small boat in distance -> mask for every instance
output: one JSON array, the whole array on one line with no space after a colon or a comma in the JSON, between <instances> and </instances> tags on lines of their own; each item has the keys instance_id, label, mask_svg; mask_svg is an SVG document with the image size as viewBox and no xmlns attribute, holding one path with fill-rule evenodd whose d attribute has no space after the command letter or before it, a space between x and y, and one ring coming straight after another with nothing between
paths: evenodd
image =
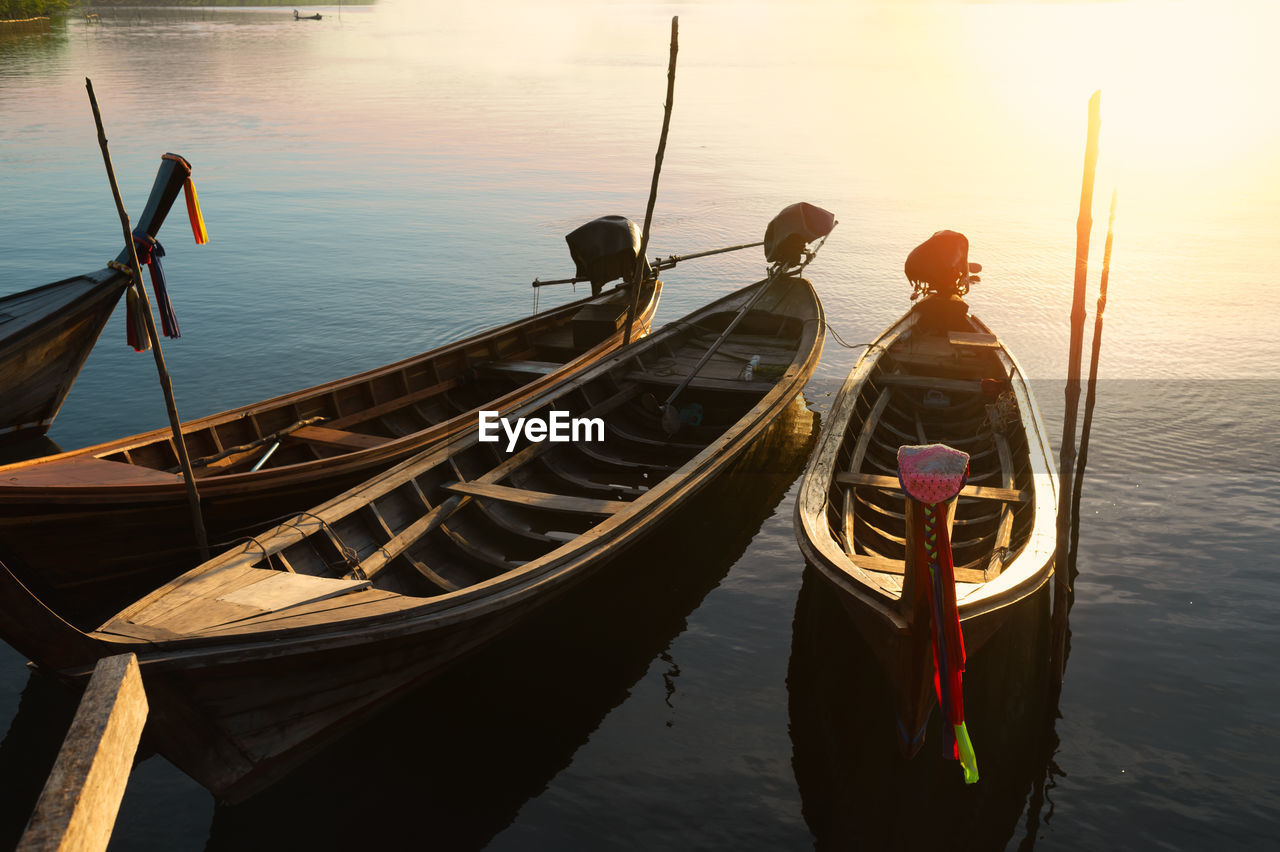
<instances>
[{"instance_id":1,"label":"small boat in distance","mask_svg":"<svg viewBox=\"0 0 1280 852\"><path fill-rule=\"evenodd\" d=\"M315 20L317 21L322 20L322 15L318 13L311 15L301 15L295 8L293 12L295 20Z\"/></svg>"},{"instance_id":2,"label":"small boat in distance","mask_svg":"<svg viewBox=\"0 0 1280 852\"><path fill-rule=\"evenodd\" d=\"M100 656L136 651L152 707L148 730L164 755L222 799L236 800L261 787L320 740L504 632L655 530L737 459L797 398L820 358L825 326L818 295L794 267L777 263L767 279L726 296L528 397L504 414L509 421L554 423L557 416L600 421L598 435L571 441L542 440L529 429L523 441L486 442L474 427L211 560L134 603L91 632L78 631L40 603L12 574L0 567L0 634L41 665L74 677L86 674ZM674 435L652 399L676 386L682 391L679 427Z\"/></svg>"},{"instance_id":3,"label":"small boat in distance","mask_svg":"<svg viewBox=\"0 0 1280 852\"><path fill-rule=\"evenodd\" d=\"M949 509L956 598L965 652L974 655L1017 606L1046 584L1054 566L1057 483L1048 440L1025 376L1002 342L969 309L963 298L981 268L968 263L968 241L959 233L943 231L912 252L906 267L920 301L871 344L856 364L833 403L801 484L795 515L796 537L807 559L835 589L852 619L884 667L895 690L900 747L909 757L920 748L935 699L929 612L913 592L912 522L898 473L897 452L904 445L945 444L969 454L968 482Z\"/></svg>"},{"instance_id":4,"label":"small boat in distance","mask_svg":"<svg viewBox=\"0 0 1280 852\"><path fill-rule=\"evenodd\" d=\"M0 297L0 444L14 443L43 435L48 430L114 309L132 279L125 271L109 266L102 269L13 294ZM134 231L154 240L183 184L190 178L190 164L175 155L165 155L145 209ZM118 265L130 262L127 249L114 259Z\"/></svg>"}]
</instances>

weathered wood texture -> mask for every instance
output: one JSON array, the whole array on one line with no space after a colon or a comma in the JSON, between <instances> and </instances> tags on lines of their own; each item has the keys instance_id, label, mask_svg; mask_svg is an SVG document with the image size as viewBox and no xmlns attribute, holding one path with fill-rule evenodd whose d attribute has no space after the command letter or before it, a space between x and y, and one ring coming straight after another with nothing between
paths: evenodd
<instances>
[{"instance_id":1,"label":"weathered wood texture","mask_svg":"<svg viewBox=\"0 0 1280 852\"><path fill-rule=\"evenodd\" d=\"M44 852L50 850L86 852L107 849L149 709L135 654L128 653L102 659L96 666L51 773L17 849L21 852Z\"/></svg>"}]
</instances>

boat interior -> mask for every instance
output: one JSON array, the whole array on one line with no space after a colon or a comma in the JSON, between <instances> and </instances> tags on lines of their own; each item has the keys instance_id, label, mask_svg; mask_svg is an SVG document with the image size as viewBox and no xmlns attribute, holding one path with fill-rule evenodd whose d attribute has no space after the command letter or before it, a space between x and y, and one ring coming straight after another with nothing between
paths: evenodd
<instances>
[{"instance_id":1,"label":"boat interior","mask_svg":"<svg viewBox=\"0 0 1280 852\"><path fill-rule=\"evenodd\" d=\"M998 577L1028 543L1034 520L1032 469L1018 399L1010 380L1012 364L998 339L961 309L930 315L930 304L916 307L916 323L906 333L886 335L887 348L867 355L878 359L861 387L840 448L828 498L828 522L833 536L853 561L879 583L882 594L900 599L906 558L905 496L897 480L898 446L942 443L970 454L968 484L952 506L952 540L958 601Z\"/></svg>"},{"instance_id":2,"label":"boat interior","mask_svg":"<svg viewBox=\"0 0 1280 852\"><path fill-rule=\"evenodd\" d=\"M502 578L572 542L584 546L595 527L645 496L732 429L793 368L811 354L819 314L809 286L781 286L800 279L783 279L746 315L679 396L680 425L672 435L664 425L660 402L681 382L734 319L736 303L667 326L625 357L616 357L511 415L550 421L554 413L577 421L577 439L566 442L519 440L512 446L505 428L495 428L497 441L480 441L474 432L406 463L310 513L303 514L151 594L99 630L138 636L137 624L185 635L239 633L402 608ZM480 374L497 374L524 369L519 361L482 368ZM700 475L696 465L680 477Z\"/></svg>"}]
</instances>

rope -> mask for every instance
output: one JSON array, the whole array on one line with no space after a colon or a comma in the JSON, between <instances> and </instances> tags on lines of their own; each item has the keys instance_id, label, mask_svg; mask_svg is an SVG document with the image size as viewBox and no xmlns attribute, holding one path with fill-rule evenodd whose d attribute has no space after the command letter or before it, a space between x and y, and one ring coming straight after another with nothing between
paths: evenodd
<instances>
[{"instance_id":1,"label":"rope","mask_svg":"<svg viewBox=\"0 0 1280 852\"><path fill-rule=\"evenodd\" d=\"M877 345L873 343L849 343L844 340L829 322L824 322L826 328L831 335L836 339L837 343L845 348L853 349L860 348L871 348Z\"/></svg>"},{"instance_id":2,"label":"rope","mask_svg":"<svg viewBox=\"0 0 1280 852\"><path fill-rule=\"evenodd\" d=\"M319 516L309 511L295 513L266 520L263 525L292 525L287 522L310 518L318 522L322 531L326 532L345 563L345 567L353 571L359 564L357 551L344 543L329 523ZM211 543L212 547L220 549L243 543L248 544L256 544L263 552L263 558L269 561L270 555L267 547L255 536L242 536L231 540ZM325 562L326 567L336 567L332 564Z\"/></svg>"}]
</instances>

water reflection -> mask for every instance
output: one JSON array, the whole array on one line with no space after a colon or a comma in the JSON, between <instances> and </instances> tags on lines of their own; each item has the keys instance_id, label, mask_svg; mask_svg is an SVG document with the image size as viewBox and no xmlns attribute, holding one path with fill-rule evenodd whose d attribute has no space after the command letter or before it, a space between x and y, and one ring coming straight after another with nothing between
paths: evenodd
<instances>
[{"instance_id":1,"label":"water reflection","mask_svg":"<svg viewBox=\"0 0 1280 852\"><path fill-rule=\"evenodd\" d=\"M803 802L803 813L819 849L916 850L1003 850L1018 830L1020 817L1032 802L1026 849L1034 844L1042 797L1047 739L1050 735L1047 666L1049 628L1047 587L1011 613L1009 620L970 662L965 675L966 720L977 752L982 780L966 787L958 764L940 751L939 713L931 718L925 747L912 761L900 758L895 738L892 691L870 648L859 636L835 594L812 568L807 569L797 605L788 680L794 770Z\"/></svg>"},{"instance_id":2,"label":"water reflection","mask_svg":"<svg viewBox=\"0 0 1280 852\"><path fill-rule=\"evenodd\" d=\"M683 514L602 573L485 650L332 745L282 781L243 804L217 807L207 848L373 848L425 842L447 849L480 848L510 824L526 801L541 792L657 660L664 673L668 708L679 702L680 668L669 649L705 596L723 580L798 475L816 434L818 417L797 400L726 474L684 507ZM341 806L316 809L319 801L333 801Z\"/></svg>"},{"instance_id":3,"label":"water reflection","mask_svg":"<svg viewBox=\"0 0 1280 852\"><path fill-rule=\"evenodd\" d=\"M33 671L24 687L18 709L0 746L0 789L5 792L0 798L0 848L9 849L15 846L24 829L55 760L78 704L77 695L58 681Z\"/></svg>"}]
</instances>

